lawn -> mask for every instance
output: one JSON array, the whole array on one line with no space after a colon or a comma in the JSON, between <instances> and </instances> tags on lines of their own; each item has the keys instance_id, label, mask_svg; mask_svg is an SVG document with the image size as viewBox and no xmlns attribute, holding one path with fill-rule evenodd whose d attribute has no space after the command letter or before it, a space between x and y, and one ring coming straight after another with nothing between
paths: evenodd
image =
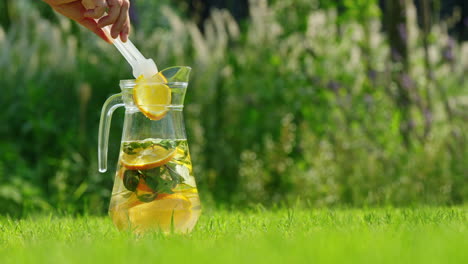
<instances>
[{"instance_id":1,"label":"lawn","mask_svg":"<svg viewBox=\"0 0 468 264\"><path fill-rule=\"evenodd\" d=\"M227 211L205 210L195 230L189 235L165 235L153 233L140 237L116 231L109 218L105 217L85 216L80 217L38 216L20 220L5 218L0 219L0 263L162 263L315 263L322 262L345 263L358 262L381 263L468 263L468 224L466 207L455 208L379 209L319 209L313 210L295 209L265 210L261 208L249 211Z\"/></svg>"}]
</instances>

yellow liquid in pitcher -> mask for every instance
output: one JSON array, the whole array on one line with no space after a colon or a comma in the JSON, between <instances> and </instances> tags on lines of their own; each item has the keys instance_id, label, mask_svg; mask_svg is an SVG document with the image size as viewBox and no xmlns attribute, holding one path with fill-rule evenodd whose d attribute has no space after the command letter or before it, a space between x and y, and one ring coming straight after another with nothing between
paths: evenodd
<instances>
[{"instance_id":1,"label":"yellow liquid in pitcher","mask_svg":"<svg viewBox=\"0 0 468 264\"><path fill-rule=\"evenodd\" d=\"M201 208L198 193L192 171L191 161L186 140L176 140L147 139L139 141L129 141L123 142L110 205L109 213L115 225L121 230L129 230L139 233L149 230L153 230L165 232L178 232L182 233L191 231L199 218Z\"/></svg>"}]
</instances>

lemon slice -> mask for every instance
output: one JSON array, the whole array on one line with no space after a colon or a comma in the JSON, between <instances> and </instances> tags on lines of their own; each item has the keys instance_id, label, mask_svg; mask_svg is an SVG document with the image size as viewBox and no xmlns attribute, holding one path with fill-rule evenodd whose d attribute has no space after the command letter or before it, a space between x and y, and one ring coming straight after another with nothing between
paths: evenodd
<instances>
[{"instance_id":1,"label":"lemon slice","mask_svg":"<svg viewBox=\"0 0 468 264\"><path fill-rule=\"evenodd\" d=\"M154 168L159 167L167 163L172 159L176 152L176 149L167 149L159 145L155 145L144 149L140 148L134 150L135 154L128 154L123 152L121 158L121 162L123 166L130 170L145 170Z\"/></svg>"},{"instance_id":2,"label":"lemon slice","mask_svg":"<svg viewBox=\"0 0 468 264\"><path fill-rule=\"evenodd\" d=\"M160 72L149 79L144 78L142 75L136 79L136 84L133 90L133 96L135 104L143 114L147 117L152 120L159 120L163 118L166 114L168 110L167 106L171 104L171 89L164 83L167 83L167 80Z\"/></svg>"},{"instance_id":3,"label":"lemon slice","mask_svg":"<svg viewBox=\"0 0 468 264\"><path fill-rule=\"evenodd\" d=\"M149 229L159 229L162 231L167 232L171 231L172 223L175 231L184 232L192 216L191 203L184 195L178 194L172 194L168 195L161 195L155 200L149 203L144 203L133 207L128 210L129 218L135 231L143 231Z\"/></svg>"},{"instance_id":4,"label":"lemon slice","mask_svg":"<svg viewBox=\"0 0 468 264\"><path fill-rule=\"evenodd\" d=\"M119 230L122 230L128 227L128 221L127 210L132 207L144 203L139 200L135 194L131 194L130 197L127 197L127 192L122 193L113 196L110 207L109 214L114 223Z\"/></svg>"}]
</instances>

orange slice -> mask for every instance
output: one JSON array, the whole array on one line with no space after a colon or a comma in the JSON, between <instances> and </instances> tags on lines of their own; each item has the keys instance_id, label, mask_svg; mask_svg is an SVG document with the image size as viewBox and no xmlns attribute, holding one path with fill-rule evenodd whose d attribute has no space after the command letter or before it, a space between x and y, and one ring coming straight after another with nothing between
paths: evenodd
<instances>
[{"instance_id":1,"label":"orange slice","mask_svg":"<svg viewBox=\"0 0 468 264\"><path fill-rule=\"evenodd\" d=\"M168 107L171 103L171 92L170 88L166 85L167 79L160 73L159 73L148 79L145 79L142 75L136 79L136 84L133 90L133 97L135 104L143 114L147 117L152 120L159 120L163 118L166 114L168 110Z\"/></svg>"},{"instance_id":2,"label":"orange slice","mask_svg":"<svg viewBox=\"0 0 468 264\"><path fill-rule=\"evenodd\" d=\"M137 154L132 154L122 153L121 162L123 166L130 170L143 170L150 169L161 166L167 163L172 159L176 152L175 149L167 149L159 145L156 145L143 149L140 148L133 151Z\"/></svg>"},{"instance_id":3,"label":"orange slice","mask_svg":"<svg viewBox=\"0 0 468 264\"><path fill-rule=\"evenodd\" d=\"M147 192L151 193L155 191L151 189L146 183L146 181L142 178L140 178L140 180L136 188L139 190L146 192Z\"/></svg>"},{"instance_id":4,"label":"orange slice","mask_svg":"<svg viewBox=\"0 0 468 264\"><path fill-rule=\"evenodd\" d=\"M128 210L128 215L131 222L136 231L143 231L149 229L159 229L162 231L167 232L171 231L171 227L173 226L175 231L181 232L185 232L192 216L191 203L184 195L178 194L171 194L169 195L159 195L157 199L149 203L144 203L133 207Z\"/></svg>"}]
</instances>

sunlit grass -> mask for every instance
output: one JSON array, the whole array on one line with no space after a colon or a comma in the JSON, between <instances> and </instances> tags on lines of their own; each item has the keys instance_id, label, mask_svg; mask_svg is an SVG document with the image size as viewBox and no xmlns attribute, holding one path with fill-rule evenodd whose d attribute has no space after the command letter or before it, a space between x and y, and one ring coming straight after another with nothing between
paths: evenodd
<instances>
[{"instance_id":1,"label":"sunlit grass","mask_svg":"<svg viewBox=\"0 0 468 264\"><path fill-rule=\"evenodd\" d=\"M344 263L359 262L382 263L462 263L468 259L468 224L466 216L466 208L423 208L419 209L312 210L247 211L243 212L211 211L205 212L193 233L189 235L165 235L154 233L139 237L129 233L121 233L116 230L108 217L85 216L76 218L51 216L32 217L22 220L0 219L0 263L180 263L201 263L205 262L228 263L292 263L335 262Z\"/></svg>"}]
</instances>

